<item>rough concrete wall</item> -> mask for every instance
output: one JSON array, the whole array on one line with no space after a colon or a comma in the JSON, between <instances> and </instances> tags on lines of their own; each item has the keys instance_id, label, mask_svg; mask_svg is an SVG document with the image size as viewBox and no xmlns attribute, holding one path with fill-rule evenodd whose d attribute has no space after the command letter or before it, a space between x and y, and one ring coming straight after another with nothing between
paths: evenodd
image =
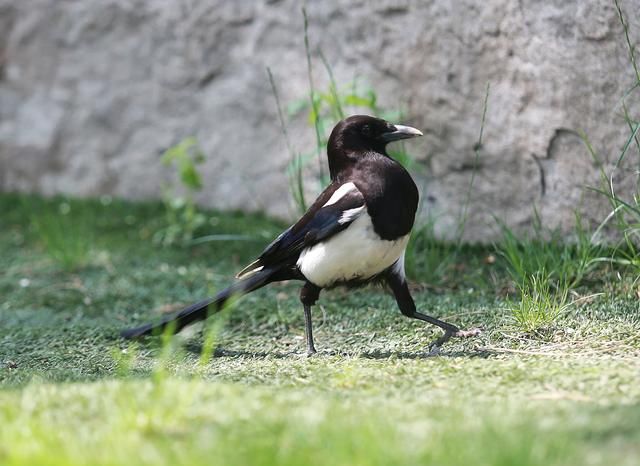
<instances>
[{"instance_id":1,"label":"rough concrete wall","mask_svg":"<svg viewBox=\"0 0 640 466\"><path fill-rule=\"evenodd\" d=\"M158 161L163 150L187 136L195 135L208 157L203 169L206 187L199 200L205 205L225 208L266 209L271 215L293 216L285 170L289 158L282 138L265 68L272 67L284 103L304 97L308 91L300 3L295 1L147 0L0 0L0 189L91 195L108 194L136 199L158 197L171 172ZM604 159L614 162L629 132L620 114L619 99L634 81L623 33L611 0L369 1L309 1L311 43L322 48L339 82L345 83L359 75L378 91L383 107L405 107L409 123L424 130L426 137L408 145L421 162L424 206L436 219L442 236L451 235L465 201L475 164L473 147L478 138L486 82L491 84L484 140L470 198L467 238L489 240L495 232L494 214L516 228L530 225L535 204L546 224L567 227L573 223L573 211L577 206L594 219L603 218L604 204L581 187L598 183L599 173L576 132L583 129ZM302 115L291 123L290 133L296 148L312 148L313 134ZM640 35L640 0L620 0L630 19L632 41ZM327 80L318 59L315 78L321 86ZM628 156L638 162L634 146Z\"/></svg>"}]
</instances>

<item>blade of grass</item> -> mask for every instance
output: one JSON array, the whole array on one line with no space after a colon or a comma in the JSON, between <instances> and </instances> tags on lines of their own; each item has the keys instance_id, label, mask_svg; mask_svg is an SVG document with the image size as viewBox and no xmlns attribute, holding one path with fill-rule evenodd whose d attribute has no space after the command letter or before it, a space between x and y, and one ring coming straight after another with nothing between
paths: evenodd
<instances>
[{"instance_id":1,"label":"blade of grass","mask_svg":"<svg viewBox=\"0 0 640 466\"><path fill-rule=\"evenodd\" d=\"M614 2L619 18L621 24L623 28L624 33L626 42L629 52L630 61L632 65L633 69L635 73L637 83L640 83L640 71L638 68L635 57L635 48L631 41L629 34L629 29L627 21L626 21L618 0L614 0Z\"/></svg>"},{"instance_id":2,"label":"blade of grass","mask_svg":"<svg viewBox=\"0 0 640 466\"><path fill-rule=\"evenodd\" d=\"M482 146L483 135L485 126L489 95L490 91L490 83L487 82L486 87L479 136L478 140L474 147L474 168L472 172L471 177L465 198L465 201L463 205L463 209L459 223L456 242L459 249L466 227L466 223L468 218L468 211L473 187L477 173L478 162L480 157L480 150Z\"/></svg>"},{"instance_id":3,"label":"blade of grass","mask_svg":"<svg viewBox=\"0 0 640 466\"><path fill-rule=\"evenodd\" d=\"M627 140L617 161L614 167L614 170L618 168L622 162L631 144L635 139L637 135L640 130L640 123L635 125L635 128L631 127L631 134Z\"/></svg>"},{"instance_id":4,"label":"blade of grass","mask_svg":"<svg viewBox=\"0 0 640 466\"><path fill-rule=\"evenodd\" d=\"M309 85L309 97L311 106L314 116L314 125L316 140L316 153L318 161L319 171L319 177L321 181L324 180L324 168L321 150L322 146L322 132L319 119L319 108L315 93L315 86L313 76L313 72L308 31L308 18L306 8L302 7L302 11L304 24L304 41L307 65L307 69ZM324 186L320 186L321 190Z\"/></svg>"},{"instance_id":5,"label":"blade of grass","mask_svg":"<svg viewBox=\"0 0 640 466\"><path fill-rule=\"evenodd\" d=\"M300 212L305 212L307 209L307 204L305 199L304 184L302 169L303 165L300 160L300 155L295 152L292 146L289 136L283 113L278 91L271 69L267 66L267 72L272 91L276 104L278 116L282 133L284 137L286 146L290 156L290 169L288 173L290 189L295 202Z\"/></svg>"},{"instance_id":6,"label":"blade of grass","mask_svg":"<svg viewBox=\"0 0 640 466\"><path fill-rule=\"evenodd\" d=\"M319 55L327 73L329 77L330 82L329 89L332 96L333 96L334 102L333 108L335 109L337 119L341 120L345 118L345 115L341 103L341 99L337 89L337 86L333 71L326 58L322 50L319 50Z\"/></svg>"}]
</instances>

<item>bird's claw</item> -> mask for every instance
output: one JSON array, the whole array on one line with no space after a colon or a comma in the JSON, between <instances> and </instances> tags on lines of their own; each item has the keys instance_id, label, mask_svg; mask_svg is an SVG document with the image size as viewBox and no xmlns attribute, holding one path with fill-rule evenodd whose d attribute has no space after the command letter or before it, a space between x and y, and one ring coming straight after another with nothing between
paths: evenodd
<instances>
[{"instance_id":1,"label":"bird's claw","mask_svg":"<svg viewBox=\"0 0 640 466\"><path fill-rule=\"evenodd\" d=\"M458 329L454 331L449 329L445 330L444 335L433 342L429 347L429 356L435 356L439 354L441 350L442 345L449 341L453 337L465 338L479 336L483 331L479 328L474 328L467 330L462 330Z\"/></svg>"},{"instance_id":2,"label":"bird's claw","mask_svg":"<svg viewBox=\"0 0 640 466\"><path fill-rule=\"evenodd\" d=\"M427 356L429 356L431 357L439 355L441 351L441 345L436 344L436 341L429 346L429 350L427 354Z\"/></svg>"},{"instance_id":3,"label":"bird's claw","mask_svg":"<svg viewBox=\"0 0 640 466\"><path fill-rule=\"evenodd\" d=\"M463 338L474 337L478 336L482 333L481 329L476 327L468 330L459 330L451 336Z\"/></svg>"},{"instance_id":4,"label":"bird's claw","mask_svg":"<svg viewBox=\"0 0 640 466\"><path fill-rule=\"evenodd\" d=\"M446 329L444 335L440 337L432 343L429 347L429 356L434 356L440 353L441 346L449 340L454 334L454 330Z\"/></svg>"}]
</instances>

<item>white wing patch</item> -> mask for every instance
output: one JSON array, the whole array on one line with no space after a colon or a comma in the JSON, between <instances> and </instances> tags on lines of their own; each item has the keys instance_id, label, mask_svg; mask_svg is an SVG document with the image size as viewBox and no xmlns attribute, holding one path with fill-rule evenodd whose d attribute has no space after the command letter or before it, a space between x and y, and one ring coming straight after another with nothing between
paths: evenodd
<instances>
[{"instance_id":1,"label":"white wing patch","mask_svg":"<svg viewBox=\"0 0 640 466\"><path fill-rule=\"evenodd\" d=\"M364 209L346 229L327 240L305 249L300 254L297 265L304 276L317 286L326 287L336 283L355 279L366 280L380 273L395 264L399 263L409 239L408 234L394 241L389 241L381 239L374 230L370 216L363 213Z\"/></svg>"},{"instance_id":2,"label":"white wing patch","mask_svg":"<svg viewBox=\"0 0 640 466\"><path fill-rule=\"evenodd\" d=\"M357 208L349 209L344 211L338 221L339 224L342 224L351 222L361 215L365 210L367 206L364 205Z\"/></svg>"},{"instance_id":3,"label":"white wing patch","mask_svg":"<svg viewBox=\"0 0 640 466\"><path fill-rule=\"evenodd\" d=\"M354 183L348 182L338 188L332 195L329 199L322 207L326 207L336 203L337 202L348 193L354 190L358 190Z\"/></svg>"}]
</instances>

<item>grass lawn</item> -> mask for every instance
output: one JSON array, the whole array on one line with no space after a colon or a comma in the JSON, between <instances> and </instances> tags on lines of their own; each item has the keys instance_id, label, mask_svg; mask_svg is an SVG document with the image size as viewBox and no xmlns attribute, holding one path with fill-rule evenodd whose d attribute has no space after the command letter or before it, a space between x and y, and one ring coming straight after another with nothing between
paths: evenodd
<instances>
[{"instance_id":1,"label":"grass lawn","mask_svg":"<svg viewBox=\"0 0 640 466\"><path fill-rule=\"evenodd\" d=\"M415 465L637 465L640 457L640 326L637 287L624 280L596 281L578 292L587 297L571 307L549 328L532 336L517 329L500 288L501 264L481 261L487 250L470 259L475 273L495 279L447 288L416 285L415 297L420 310L465 327L480 326L485 330L480 338L449 343L439 357L426 357L427 346L441 331L401 315L391 297L380 289L325 291L314 314L317 357L305 357L303 317L296 283L273 286L243 298L227 314L209 320L206 339L197 327L171 339L152 338L135 344L117 338L121 328L146 321L216 291L284 226L259 216L209 213L209 233L251 236L240 240L208 242L189 248L162 248L152 245L151 236L163 219L159 204L132 204L115 201L66 202L0 195L0 465L160 464ZM83 266L69 265L80 257Z\"/></svg>"}]
</instances>

